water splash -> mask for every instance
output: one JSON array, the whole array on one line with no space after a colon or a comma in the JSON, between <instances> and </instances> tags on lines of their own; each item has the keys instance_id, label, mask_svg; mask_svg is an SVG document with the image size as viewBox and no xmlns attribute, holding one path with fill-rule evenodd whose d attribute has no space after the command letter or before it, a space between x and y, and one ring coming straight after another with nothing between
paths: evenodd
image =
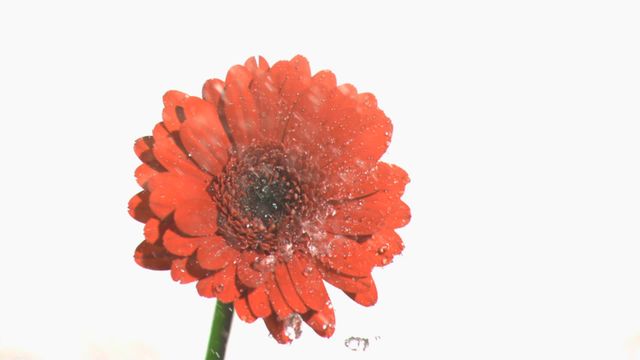
<instances>
[{"instance_id":1,"label":"water splash","mask_svg":"<svg viewBox=\"0 0 640 360\"><path fill-rule=\"evenodd\" d=\"M366 350L369 346L369 340L368 338L356 337L350 337L346 339L344 343L346 347L352 351L366 351Z\"/></svg>"}]
</instances>

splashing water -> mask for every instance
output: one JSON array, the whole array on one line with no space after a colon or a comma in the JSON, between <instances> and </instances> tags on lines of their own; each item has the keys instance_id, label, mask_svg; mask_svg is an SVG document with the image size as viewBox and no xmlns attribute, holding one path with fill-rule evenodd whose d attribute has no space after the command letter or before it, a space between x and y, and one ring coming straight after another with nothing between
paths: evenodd
<instances>
[{"instance_id":1,"label":"splashing water","mask_svg":"<svg viewBox=\"0 0 640 360\"><path fill-rule=\"evenodd\" d=\"M345 346L352 351L365 351L369 346L369 339L367 338L355 337L350 337L345 340Z\"/></svg>"},{"instance_id":2,"label":"splashing water","mask_svg":"<svg viewBox=\"0 0 640 360\"><path fill-rule=\"evenodd\" d=\"M302 320L300 315L296 313L291 315L286 319L284 323L285 329L285 334L288 338L293 340L297 339L301 336L302 330L301 328Z\"/></svg>"}]
</instances>

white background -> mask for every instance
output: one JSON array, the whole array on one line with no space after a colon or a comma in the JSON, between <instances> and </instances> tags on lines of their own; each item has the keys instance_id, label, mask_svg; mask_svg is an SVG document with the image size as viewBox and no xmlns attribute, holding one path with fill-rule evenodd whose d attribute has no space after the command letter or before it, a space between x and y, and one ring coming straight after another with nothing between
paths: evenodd
<instances>
[{"instance_id":1,"label":"white background","mask_svg":"<svg viewBox=\"0 0 640 360\"><path fill-rule=\"evenodd\" d=\"M337 331L330 341L316 336L308 327L292 346L277 345L261 323L247 325L235 319L227 359L492 359L640 359L640 11L638 1L429 1L425 2L319 1L80 1L4 1L0 6L0 213L0 359L203 359L214 302L198 296L193 286L174 283L166 272L154 272L135 266L131 255L142 237L142 225L129 218L125 205L138 189L132 174L138 163L131 148L135 138L149 134L161 115L163 91L175 89L198 95L203 82L254 55L262 54L272 63L299 53L308 57L313 71L330 68L341 81L377 95L381 109L394 121L394 138L385 160L406 168L412 179L405 196L414 216L410 225L400 231L406 243L405 254L385 269L375 270L381 300L374 308L360 308L339 292L331 291L337 314ZM343 345L348 336L369 337L371 344L365 352L352 352Z\"/></svg>"}]
</instances>

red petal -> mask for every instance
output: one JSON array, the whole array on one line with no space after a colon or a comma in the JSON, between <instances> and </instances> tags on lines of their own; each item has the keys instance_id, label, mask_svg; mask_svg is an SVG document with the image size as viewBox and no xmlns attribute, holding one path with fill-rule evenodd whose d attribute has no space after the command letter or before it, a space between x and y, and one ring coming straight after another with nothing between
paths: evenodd
<instances>
[{"instance_id":1,"label":"red petal","mask_svg":"<svg viewBox=\"0 0 640 360\"><path fill-rule=\"evenodd\" d=\"M241 297L235 300L234 304L235 310L239 318L244 321L248 323L255 322L256 318L250 310L247 298L246 297Z\"/></svg>"},{"instance_id":2,"label":"red petal","mask_svg":"<svg viewBox=\"0 0 640 360\"><path fill-rule=\"evenodd\" d=\"M334 286L346 292L353 292L351 293L362 292L368 290L371 285L371 277L356 277L344 275L335 272L327 269L323 269L322 274L325 281Z\"/></svg>"},{"instance_id":3,"label":"red petal","mask_svg":"<svg viewBox=\"0 0 640 360\"><path fill-rule=\"evenodd\" d=\"M136 180L139 185L146 190L147 186L147 182L159 172L155 170L150 166L146 164L142 164L136 169L135 174Z\"/></svg>"},{"instance_id":4,"label":"red petal","mask_svg":"<svg viewBox=\"0 0 640 360\"><path fill-rule=\"evenodd\" d=\"M263 318L269 316L271 313L271 308L268 295L265 290L265 286L260 286L255 289L249 293L247 297L250 308L253 314L257 317Z\"/></svg>"},{"instance_id":5,"label":"red petal","mask_svg":"<svg viewBox=\"0 0 640 360\"><path fill-rule=\"evenodd\" d=\"M205 197L182 202L177 207L174 215L174 219L177 227L182 231L187 234L195 236L200 236L211 235L215 233L217 229L217 208L215 204L211 199Z\"/></svg>"},{"instance_id":6,"label":"red petal","mask_svg":"<svg viewBox=\"0 0 640 360\"><path fill-rule=\"evenodd\" d=\"M377 290L374 282L372 280L370 288L367 291L358 293L345 293L350 297L359 304L365 306L370 306L374 305L377 301Z\"/></svg>"},{"instance_id":7,"label":"red petal","mask_svg":"<svg viewBox=\"0 0 640 360\"><path fill-rule=\"evenodd\" d=\"M325 196L330 199L338 200L359 198L363 196L381 191L385 191L399 198L403 194L405 186L409 181L407 173L400 167L382 162L378 162L375 167L369 169L352 162L347 162L331 175L331 178L326 181Z\"/></svg>"},{"instance_id":8,"label":"red petal","mask_svg":"<svg viewBox=\"0 0 640 360\"><path fill-rule=\"evenodd\" d=\"M163 123L169 132L173 132L179 130L184 119L184 102L189 97L187 94L173 90L165 93L163 97L164 108L163 111Z\"/></svg>"},{"instance_id":9,"label":"red petal","mask_svg":"<svg viewBox=\"0 0 640 360\"><path fill-rule=\"evenodd\" d=\"M246 60L245 64L244 64L246 68L254 74L260 74L265 72L269 70L269 66L266 60L261 56L259 56L259 60L257 63L255 57L251 57Z\"/></svg>"},{"instance_id":10,"label":"red petal","mask_svg":"<svg viewBox=\"0 0 640 360\"><path fill-rule=\"evenodd\" d=\"M211 177L198 168L189 158L189 157L176 143L173 137L167 130L161 122L155 126L153 132L154 142L153 152L155 156L164 168L182 176L192 177L200 182L208 183L211 179Z\"/></svg>"},{"instance_id":11,"label":"red petal","mask_svg":"<svg viewBox=\"0 0 640 360\"><path fill-rule=\"evenodd\" d=\"M189 256L195 252L198 247L206 238L196 237L188 237L180 235L173 231L167 228L163 235L163 244L166 249L170 252L176 255L181 256Z\"/></svg>"},{"instance_id":12,"label":"red petal","mask_svg":"<svg viewBox=\"0 0 640 360\"><path fill-rule=\"evenodd\" d=\"M240 254L238 265L238 279L245 285L250 288L256 288L263 284L264 280L264 276L263 272L254 269L253 264L259 261L260 257L257 253L250 251L245 251Z\"/></svg>"},{"instance_id":13,"label":"red petal","mask_svg":"<svg viewBox=\"0 0 640 360\"><path fill-rule=\"evenodd\" d=\"M171 275L173 280L183 284L190 283L198 280L198 278L189 273L187 267L188 258L182 258L173 260L171 268Z\"/></svg>"},{"instance_id":14,"label":"red petal","mask_svg":"<svg viewBox=\"0 0 640 360\"><path fill-rule=\"evenodd\" d=\"M229 70L225 82L226 86L222 98L224 111L230 130L235 141L239 145L246 145L250 144L252 140L257 138L261 133L259 127L256 108L253 97L249 90L249 86L253 78L253 74L243 66L237 65Z\"/></svg>"},{"instance_id":15,"label":"red petal","mask_svg":"<svg viewBox=\"0 0 640 360\"><path fill-rule=\"evenodd\" d=\"M314 310L320 310L324 308L329 300L329 296L325 288L321 275L315 265L304 255L297 253L288 264L287 263L290 276L299 296L308 307Z\"/></svg>"},{"instance_id":16,"label":"red petal","mask_svg":"<svg viewBox=\"0 0 640 360\"><path fill-rule=\"evenodd\" d=\"M273 316L265 317L264 320L265 324L271 334L278 343L285 344L292 342L292 339L286 335L286 329L283 321L279 320L275 315L271 315Z\"/></svg>"},{"instance_id":17,"label":"red petal","mask_svg":"<svg viewBox=\"0 0 640 360\"><path fill-rule=\"evenodd\" d=\"M333 97L336 90L336 82L335 75L329 71L321 71L311 78L309 86L301 95L292 111L292 115L288 125L284 140L285 145L290 146L294 146L299 145L307 149L310 154L318 154L322 153L327 130L324 125L327 119L326 115L332 103L330 100Z\"/></svg>"},{"instance_id":18,"label":"red petal","mask_svg":"<svg viewBox=\"0 0 640 360\"><path fill-rule=\"evenodd\" d=\"M134 144L134 151L140 160L144 163L159 171L166 171L158 161L153 153L152 149L154 144L154 140L152 136L148 136L137 139Z\"/></svg>"},{"instance_id":19,"label":"red petal","mask_svg":"<svg viewBox=\"0 0 640 360\"><path fill-rule=\"evenodd\" d=\"M160 173L149 180L148 185L151 192L149 203L152 210L158 217L165 218L182 203L196 200L210 198L206 191L208 183L197 180L193 178L179 175L174 173L167 172L165 173Z\"/></svg>"},{"instance_id":20,"label":"red petal","mask_svg":"<svg viewBox=\"0 0 640 360\"><path fill-rule=\"evenodd\" d=\"M199 166L210 174L219 174L222 170L228 159L228 150L230 147L229 139L219 119L216 107L208 102L194 97L185 100L184 111L186 120L182 125L180 132L180 138L186 150Z\"/></svg>"},{"instance_id":21,"label":"red petal","mask_svg":"<svg viewBox=\"0 0 640 360\"><path fill-rule=\"evenodd\" d=\"M276 283L273 281L267 283L267 289L269 296L270 303L278 318L282 320L286 318L294 312L286 302Z\"/></svg>"},{"instance_id":22,"label":"red petal","mask_svg":"<svg viewBox=\"0 0 640 360\"><path fill-rule=\"evenodd\" d=\"M236 267L232 264L217 272L213 275L200 280L197 285L197 290L201 296L210 297L216 297L224 303L228 303L232 302L238 298L240 294L236 286Z\"/></svg>"},{"instance_id":23,"label":"red petal","mask_svg":"<svg viewBox=\"0 0 640 360\"><path fill-rule=\"evenodd\" d=\"M324 308L319 311L311 311L303 315L304 321L319 335L328 338L332 336L335 330L335 316L332 304L329 302Z\"/></svg>"},{"instance_id":24,"label":"red petal","mask_svg":"<svg viewBox=\"0 0 640 360\"><path fill-rule=\"evenodd\" d=\"M295 312L300 313L304 313L308 310L304 303L298 294L288 272L286 265L281 263L277 264L274 272L276 281L279 288L284 298L287 303Z\"/></svg>"},{"instance_id":25,"label":"red petal","mask_svg":"<svg viewBox=\"0 0 640 360\"><path fill-rule=\"evenodd\" d=\"M375 234L368 240L361 244L365 249L369 253L376 259L376 266L383 266L389 264L392 260L394 256L400 254L404 248L404 244L398 234L393 230L389 229L385 229Z\"/></svg>"},{"instance_id":26,"label":"red petal","mask_svg":"<svg viewBox=\"0 0 640 360\"><path fill-rule=\"evenodd\" d=\"M131 198L128 204L129 213L131 217L140 222L146 223L150 219L153 217L149 204L150 193L147 191L142 191Z\"/></svg>"},{"instance_id":27,"label":"red petal","mask_svg":"<svg viewBox=\"0 0 640 360\"><path fill-rule=\"evenodd\" d=\"M145 241L141 242L135 250L134 259L139 265L145 268L153 270L167 270L171 268L171 264L175 257L166 251L162 246L155 244L151 244Z\"/></svg>"},{"instance_id":28,"label":"red petal","mask_svg":"<svg viewBox=\"0 0 640 360\"><path fill-rule=\"evenodd\" d=\"M410 209L395 195L385 191L381 191L369 196L359 199L348 200L334 205L334 214L326 219L326 228L329 232L337 234L358 235L372 234L379 231L384 228L397 228L406 225L410 219Z\"/></svg>"},{"instance_id":29,"label":"red petal","mask_svg":"<svg viewBox=\"0 0 640 360\"><path fill-rule=\"evenodd\" d=\"M202 94L203 92L203 99L208 102L213 104L217 107L221 97L224 90L225 85L223 81L219 79L211 79L206 81L203 87Z\"/></svg>"},{"instance_id":30,"label":"red petal","mask_svg":"<svg viewBox=\"0 0 640 360\"><path fill-rule=\"evenodd\" d=\"M160 221L156 218L150 218L145 224L144 229L145 241L152 244L156 242L159 238L160 234Z\"/></svg>"},{"instance_id":31,"label":"red petal","mask_svg":"<svg viewBox=\"0 0 640 360\"><path fill-rule=\"evenodd\" d=\"M355 241L342 236L335 236L330 236L326 241L325 246L320 248L316 256L321 263L334 271L343 274L358 277L364 277L369 276L376 260L369 254Z\"/></svg>"},{"instance_id":32,"label":"red petal","mask_svg":"<svg viewBox=\"0 0 640 360\"><path fill-rule=\"evenodd\" d=\"M198 262L202 268L212 270L217 270L222 268L235 261L239 254L236 250L229 246L224 238L217 236L205 238L198 249L196 254Z\"/></svg>"},{"instance_id":33,"label":"red petal","mask_svg":"<svg viewBox=\"0 0 640 360\"><path fill-rule=\"evenodd\" d=\"M299 97L309 85L310 79L310 70L307 60L300 56L296 56L290 61L280 61L263 74L257 74L252 83L250 89L254 99L260 120L260 129L266 138L275 141L280 141L285 133L285 129L292 116L292 110Z\"/></svg>"}]
</instances>

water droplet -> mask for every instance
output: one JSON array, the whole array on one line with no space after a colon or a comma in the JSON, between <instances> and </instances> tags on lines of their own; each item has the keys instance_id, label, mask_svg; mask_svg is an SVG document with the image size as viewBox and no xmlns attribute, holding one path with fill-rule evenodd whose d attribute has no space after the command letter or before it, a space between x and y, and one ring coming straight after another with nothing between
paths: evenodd
<instances>
[{"instance_id":1,"label":"water droplet","mask_svg":"<svg viewBox=\"0 0 640 360\"><path fill-rule=\"evenodd\" d=\"M357 337L350 337L345 340L345 346L349 349L353 351L364 351L368 348L369 344L369 339L365 338Z\"/></svg>"},{"instance_id":2,"label":"water droplet","mask_svg":"<svg viewBox=\"0 0 640 360\"><path fill-rule=\"evenodd\" d=\"M303 275L305 276L309 276L312 272L313 271L313 267L311 266L306 266L303 271Z\"/></svg>"},{"instance_id":3,"label":"water droplet","mask_svg":"<svg viewBox=\"0 0 640 360\"><path fill-rule=\"evenodd\" d=\"M222 292L224 289L224 284L220 283L215 286L215 292L218 293Z\"/></svg>"},{"instance_id":4,"label":"water droplet","mask_svg":"<svg viewBox=\"0 0 640 360\"><path fill-rule=\"evenodd\" d=\"M377 253L381 255L387 252L389 248L388 244L386 244L382 246L378 249Z\"/></svg>"},{"instance_id":5,"label":"water droplet","mask_svg":"<svg viewBox=\"0 0 640 360\"><path fill-rule=\"evenodd\" d=\"M301 315L294 313L284 320L285 334L288 338L293 340L297 339L301 336L302 332L301 326L302 322Z\"/></svg>"}]
</instances>

